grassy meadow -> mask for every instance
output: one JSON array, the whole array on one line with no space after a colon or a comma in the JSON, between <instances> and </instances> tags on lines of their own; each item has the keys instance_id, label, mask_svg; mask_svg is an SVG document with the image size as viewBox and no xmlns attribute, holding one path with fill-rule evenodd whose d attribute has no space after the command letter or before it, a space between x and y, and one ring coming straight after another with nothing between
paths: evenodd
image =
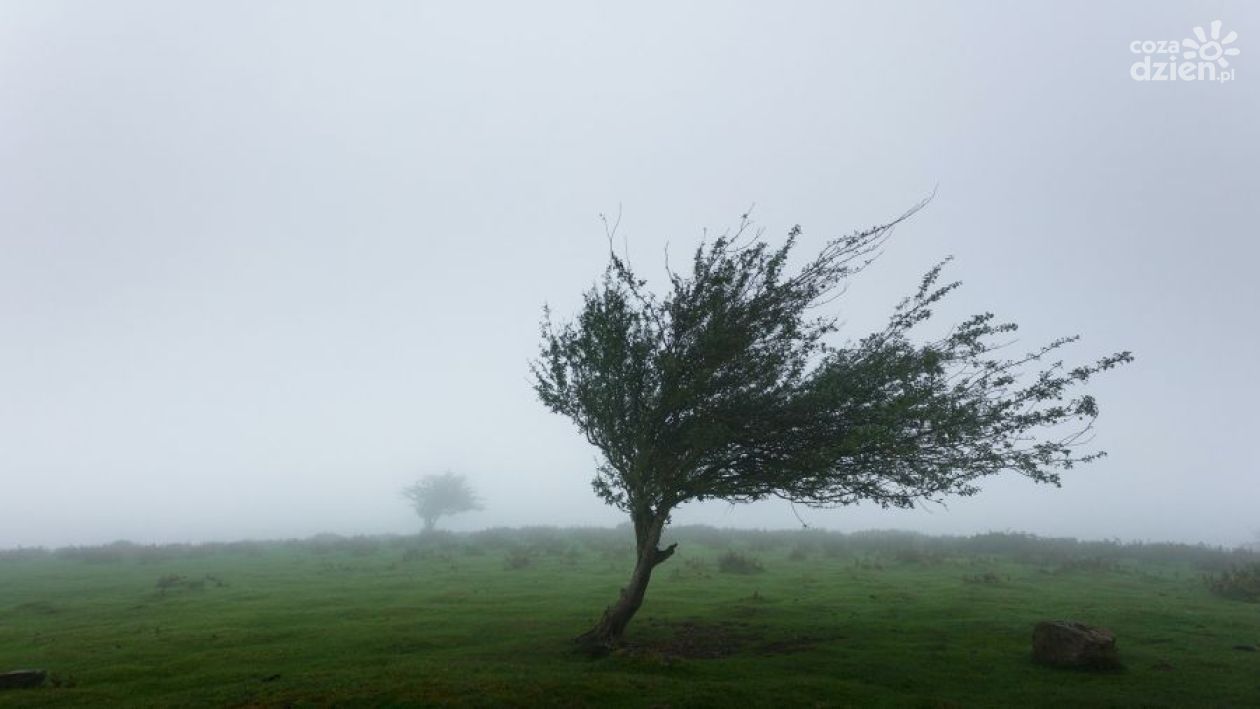
<instances>
[{"instance_id":1,"label":"grassy meadow","mask_svg":"<svg viewBox=\"0 0 1260 709\"><path fill-rule=\"evenodd\" d=\"M52 673L43 688L0 691L0 706L557 706L1260 707L1260 631L1260 604L1223 597L1210 589L1204 577L1256 562L1260 556L1193 546L1089 543L1006 534L943 539L903 533L743 532L684 527L670 532L680 551L658 570L623 651L599 660L575 654L570 639L591 624L629 574L633 557L630 531L538 529L381 538L320 536L309 540L151 547L121 543L102 547L0 552L0 671L37 666ZM1106 626L1116 633L1124 670L1099 673L1046 668L1029 659L1033 623L1058 617Z\"/></svg>"}]
</instances>

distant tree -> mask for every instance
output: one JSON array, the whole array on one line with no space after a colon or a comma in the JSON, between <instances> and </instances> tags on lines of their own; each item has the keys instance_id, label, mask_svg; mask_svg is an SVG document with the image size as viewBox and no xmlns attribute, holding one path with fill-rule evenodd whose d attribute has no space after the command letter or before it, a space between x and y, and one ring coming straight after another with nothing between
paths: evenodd
<instances>
[{"instance_id":1,"label":"distant tree","mask_svg":"<svg viewBox=\"0 0 1260 709\"><path fill-rule=\"evenodd\" d=\"M428 475L403 490L403 496L411 502L417 514L423 521L425 532L432 531L439 517L480 509L480 501L463 475L450 472L438 475Z\"/></svg>"},{"instance_id":2,"label":"distant tree","mask_svg":"<svg viewBox=\"0 0 1260 709\"><path fill-rule=\"evenodd\" d=\"M571 419L603 456L592 484L597 495L630 515L638 547L635 567L619 598L579 640L595 653L617 644L642 602L654 568L672 556L677 545L657 548L672 511L687 502L717 499L733 503L778 498L814 506L841 506L867 501L886 507L907 507L951 494L972 495L982 477L1010 470L1038 482L1059 484L1058 470L1103 456L1075 450L1099 411L1092 396L1068 393L1097 373L1133 359L1126 351L1068 370L1057 360L1028 375L1024 371L1077 338L1063 338L1010 360L996 355L1006 343L993 341L1017 329L985 312L957 323L940 339L913 342L910 334L959 283L937 285L944 261L925 274L915 292L896 307L886 327L857 341L830 344L837 320L819 312L843 292L845 281L868 265L895 226L916 210L894 221L833 240L800 269L790 273L787 260L802 231L794 226L783 245L772 249L744 218L736 232L697 247L686 275L668 269L668 288L658 297L614 251L602 280L586 293L577 319L557 326L545 307L540 357L531 363L536 392L546 407Z\"/></svg>"}]
</instances>

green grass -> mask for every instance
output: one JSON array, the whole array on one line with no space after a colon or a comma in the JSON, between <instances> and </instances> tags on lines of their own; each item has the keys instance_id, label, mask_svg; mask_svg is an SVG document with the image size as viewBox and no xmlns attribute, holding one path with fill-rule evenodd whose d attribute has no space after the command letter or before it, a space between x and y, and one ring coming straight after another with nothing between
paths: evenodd
<instances>
[{"instance_id":1,"label":"green grass","mask_svg":"<svg viewBox=\"0 0 1260 709\"><path fill-rule=\"evenodd\" d=\"M157 548L141 547L0 556L0 669L46 667L56 679L41 689L0 692L0 705L27 706L571 706L1041 706L1260 707L1260 653L1233 649L1260 643L1260 606L1209 594L1199 570L1183 560L1058 561L1026 554L925 553L831 546L816 533L795 546L790 535L711 535L681 542L678 555L658 569L644 607L630 629L631 650L597 661L575 654L569 639L592 623L628 575L631 560L627 546L607 533L537 531L474 536ZM1107 674L1054 670L1030 662L1030 637L1035 621L1066 617L1114 629L1125 669ZM732 548L765 566L762 573L721 574L717 559ZM157 580L168 574L213 581L158 590Z\"/></svg>"}]
</instances>

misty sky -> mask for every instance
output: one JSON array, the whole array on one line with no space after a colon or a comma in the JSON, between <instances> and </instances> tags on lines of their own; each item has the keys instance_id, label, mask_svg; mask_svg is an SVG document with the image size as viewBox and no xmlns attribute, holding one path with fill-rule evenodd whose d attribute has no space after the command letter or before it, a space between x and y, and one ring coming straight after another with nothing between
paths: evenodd
<instances>
[{"instance_id":1,"label":"misty sky","mask_svg":"<svg viewBox=\"0 0 1260 709\"><path fill-rule=\"evenodd\" d=\"M984 309L1021 323L1019 347L1078 332L1083 340L1065 353L1078 362L1128 348L1138 359L1092 386L1102 406L1096 441L1111 457L1065 474L1061 490L1012 476L988 480L983 495L904 513L866 507L799 512L808 524L834 529L903 528L957 534L1013 529L1049 535L1242 543L1260 534L1256 385L1260 188L1260 7L1252 3L598 3L0 2L0 547L132 541L155 542L417 531L419 523L397 492L423 472L466 472L487 505L443 526L614 524L623 519L589 490L596 454L569 423L537 403L527 378L544 301L567 317L604 266L608 248L599 214L620 212L629 256L646 275L659 276L666 243L679 255L749 210L772 239L801 223L803 256L831 237L896 216L939 185L935 202L897 232L884 257L835 305L853 339L876 327L937 259L956 256L946 274L966 283L938 316L943 324ZM1234 82L1139 83L1130 78L1132 40L1180 39L1217 18L1238 34ZM785 502L748 506L690 505L674 523L799 527Z\"/></svg>"}]
</instances>

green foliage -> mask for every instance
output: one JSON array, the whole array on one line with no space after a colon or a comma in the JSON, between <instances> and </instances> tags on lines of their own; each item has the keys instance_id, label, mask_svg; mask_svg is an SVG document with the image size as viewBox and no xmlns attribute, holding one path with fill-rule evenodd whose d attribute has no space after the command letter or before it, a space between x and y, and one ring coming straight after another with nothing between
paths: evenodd
<instances>
[{"instance_id":1,"label":"green foliage","mask_svg":"<svg viewBox=\"0 0 1260 709\"><path fill-rule=\"evenodd\" d=\"M795 227L776 249L752 234L746 218L737 232L698 247L686 274L672 272L664 295L653 294L622 258L613 253L602 281L585 295L583 307L572 322L555 325L548 314L543 324L541 354L532 366L537 394L547 407L570 418L604 458L592 485L601 498L632 514L637 530L690 500L720 499L735 502L777 497L812 505L844 505L866 500L885 506L908 507L921 500L976 493L976 479L1009 470L1039 482L1058 483L1057 470L1097 458L1102 452L1077 453L1077 445L1099 411L1093 397L1074 391L1100 372L1132 359L1125 351L1073 369L1049 358L1076 337L1062 338L1014 359L998 355L1015 326L984 312L962 321L940 339L916 342L911 333L959 283L939 284L943 263L925 274L916 292L897 306L885 328L855 342L832 344L836 318L819 314L873 258L891 231L900 220L832 240L800 269L789 271L789 256L802 231Z\"/></svg>"},{"instance_id":2,"label":"green foliage","mask_svg":"<svg viewBox=\"0 0 1260 709\"><path fill-rule=\"evenodd\" d=\"M431 531L440 517L480 509L482 505L464 476L451 472L438 475L427 475L414 484L404 489L402 494L413 506L418 516L424 521L425 529Z\"/></svg>"},{"instance_id":3,"label":"green foliage","mask_svg":"<svg viewBox=\"0 0 1260 709\"><path fill-rule=\"evenodd\" d=\"M528 568L534 565L534 556L525 548L518 547L510 550L504 557L504 568L508 570L518 570Z\"/></svg>"},{"instance_id":4,"label":"green foliage","mask_svg":"<svg viewBox=\"0 0 1260 709\"><path fill-rule=\"evenodd\" d=\"M717 561L718 570L723 573L748 575L764 573L765 568L757 559L734 551L729 551L720 556Z\"/></svg>"},{"instance_id":5,"label":"green foliage","mask_svg":"<svg viewBox=\"0 0 1260 709\"><path fill-rule=\"evenodd\" d=\"M1249 565L1229 569L1205 577L1208 588L1214 593L1225 598L1250 602L1260 602L1260 563L1254 563Z\"/></svg>"}]
</instances>

